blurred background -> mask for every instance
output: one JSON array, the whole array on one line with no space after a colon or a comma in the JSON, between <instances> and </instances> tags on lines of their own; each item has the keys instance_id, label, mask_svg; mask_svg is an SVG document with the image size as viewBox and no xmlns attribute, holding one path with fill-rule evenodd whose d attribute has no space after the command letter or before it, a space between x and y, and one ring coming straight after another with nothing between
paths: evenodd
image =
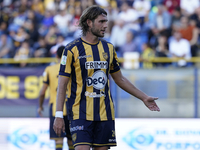
<instances>
[{"instance_id":1,"label":"blurred background","mask_svg":"<svg viewBox=\"0 0 200 150\"><path fill-rule=\"evenodd\" d=\"M37 110L39 105L38 98L42 83L42 74L46 66L56 63L55 53L58 47L67 44L71 41L81 36L81 32L78 26L78 22L83 10L92 5L99 5L107 11L108 15L108 27L104 39L112 43L115 47L123 74L140 89L149 95L159 97L157 103L162 111L158 112L150 112L141 101L131 96L116 86L111 77L110 82L112 94L115 104L116 126L116 130L118 145L115 149L138 150L200 150L199 96L200 52L200 0L0 0L0 148L7 150L25 150L29 149L45 150L54 149L54 143L48 139L48 104L49 92L46 95L43 117L39 117Z\"/></svg>"}]
</instances>

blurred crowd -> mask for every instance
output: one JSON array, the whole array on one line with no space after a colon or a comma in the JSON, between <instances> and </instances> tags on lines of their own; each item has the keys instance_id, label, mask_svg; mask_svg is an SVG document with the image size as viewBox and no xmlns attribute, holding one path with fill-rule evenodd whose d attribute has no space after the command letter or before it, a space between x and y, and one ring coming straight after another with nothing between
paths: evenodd
<instances>
[{"instance_id":1,"label":"blurred crowd","mask_svg":"<svg viewBox=\"0 0 200 150\"><path fill-rule=\"evenodd\" d=\"M125 68L146 68L175 66L176 67L187 67L196 65L185 60L200 56L199 55L200 38L200 0L0 0L0 7L1 11L0 18L0 58L13 58L17 60L21 60L31 58L54 57L57 49L61 45L65 45L74 39L81 36L81 31L78 26L78 22L83 10L92 5L99 5L107 11L108 15L108 28L104 38L114 45L118 56L124 58L125 62L120 64ZM168 63L153 63L150 61L156 57L165 58L182 58L178 62ZM126 62L130 57L139 60L138 64ZM30 66L30 64L22 63L15 66L23 67Z\"/></svg>"}]
</instances>

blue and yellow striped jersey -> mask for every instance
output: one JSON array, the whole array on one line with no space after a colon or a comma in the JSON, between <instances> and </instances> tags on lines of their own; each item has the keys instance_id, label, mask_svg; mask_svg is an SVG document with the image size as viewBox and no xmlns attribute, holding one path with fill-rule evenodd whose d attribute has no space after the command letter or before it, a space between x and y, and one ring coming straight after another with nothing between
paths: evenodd
<instances>
[{"instance_id":1,"label":"blue and yellow striped jersey","mask_svg":"<svg viewBox=\"0 0 200 150\"><path fill-rule=\"evenodd\" d=\"M55 116L56 108L56 99L57 91L58 81L58 77L60 65L59 63L54 65L48 66L46 67L44 72L43 73L43 83L48 84L48 85L50 89L50 95L49 104L50 104L54 105L52 107L52 112L53 114L51 115ZM64 105L63 114L64 115L66 116L67 112L66 107L66 105Z\"/></svg>"},{"instance_id":2,"label":"blue and yellow striped jersey","mask_svg":"<svg viewBox=\"0 0 200 150\"><path fill-rule=\"evenodd\" d=\"M114 120L115 116L114 115L114 106L109 87L109 73L114 73L120 70L120 68L117 59L118 59L113 45L104 40L100 39L98 43L94 44L88 43L81 38L79 38L70 43L66 46L62 56L60 67L59 75L62 76L69 77L69 82L67 87L68 91L67 93L68 97L67 107L69 119L71 120L82 119L94 121Z\"/></svg>"}]
</instances>

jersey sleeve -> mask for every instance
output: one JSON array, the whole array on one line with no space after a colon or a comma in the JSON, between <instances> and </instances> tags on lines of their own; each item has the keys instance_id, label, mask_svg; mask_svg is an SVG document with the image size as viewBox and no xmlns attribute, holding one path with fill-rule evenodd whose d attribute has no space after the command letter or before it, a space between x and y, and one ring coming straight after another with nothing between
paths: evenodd
<instances>
[{"instance_id":1,"label":"jersey sleeve","mask_svg":"<svg viewBox=\"0 0 200 150\"><path fill-rule=\"evenodd\" d=\"M67 77L70 77L73 64L74 57L72 52L71 51L71 50L65 48L64 52L63 52L61 60L60 65L59 75Z\"/></svg>"},{"instance_id":2,"label":"jersey sleeve","mask_svg":"<svg viewBox=\"0 0 200 150\"><path fill-rule=\"evenodd\" d=\"M49 74L48 67L44 70L43 75L43 83L45 83L49 85Z\"/></svg>"},{"instance_id":3,"label":"jersey sleeve","mask_svg":"<svg viewBox=\"0 0 200 150\"><path fill-rule=\"evenodd\" d=\"M113 47L113 60L111 64L110 73L114 73L119 71L120 69L119 63L118 62L118 58L115 50Z\"/></svg>"}]
</instances>

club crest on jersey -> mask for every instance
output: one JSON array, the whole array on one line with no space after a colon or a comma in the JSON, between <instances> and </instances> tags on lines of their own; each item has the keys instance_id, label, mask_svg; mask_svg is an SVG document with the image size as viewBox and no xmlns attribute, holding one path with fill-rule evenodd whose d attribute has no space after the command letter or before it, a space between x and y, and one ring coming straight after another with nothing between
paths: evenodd
<instances>
[{"instance_id":1,"label":"club crest on jersey","mask_svg":"<svg viewBox=\"0 0 200 150\"><path fill-rule=\"evenodd\" d=\"M64 55L63 55L61 60L61 64L64 65L66 65L67 57Z\"/></svg>"},{"instance_id":2,"label":"club crest on jersey","mask_svg":"<svg viewBox=\"0 0 200 150\"><path fill-rule=\"evenodd\" d=\"M106 61L108 58L108 53L104 52L102 53L103 55L103 57Z\"/></svg>"},{"instance_id":3,"label":"club crest on jersey","mask_svg":"<svg viewBox=\"0 0 200 150\"><path fill-rule=\"evenodd\" d=\"M72 136L72 140L75 142L77 138L77 133L74 133Z\"/></svg>"}]
</instances>

